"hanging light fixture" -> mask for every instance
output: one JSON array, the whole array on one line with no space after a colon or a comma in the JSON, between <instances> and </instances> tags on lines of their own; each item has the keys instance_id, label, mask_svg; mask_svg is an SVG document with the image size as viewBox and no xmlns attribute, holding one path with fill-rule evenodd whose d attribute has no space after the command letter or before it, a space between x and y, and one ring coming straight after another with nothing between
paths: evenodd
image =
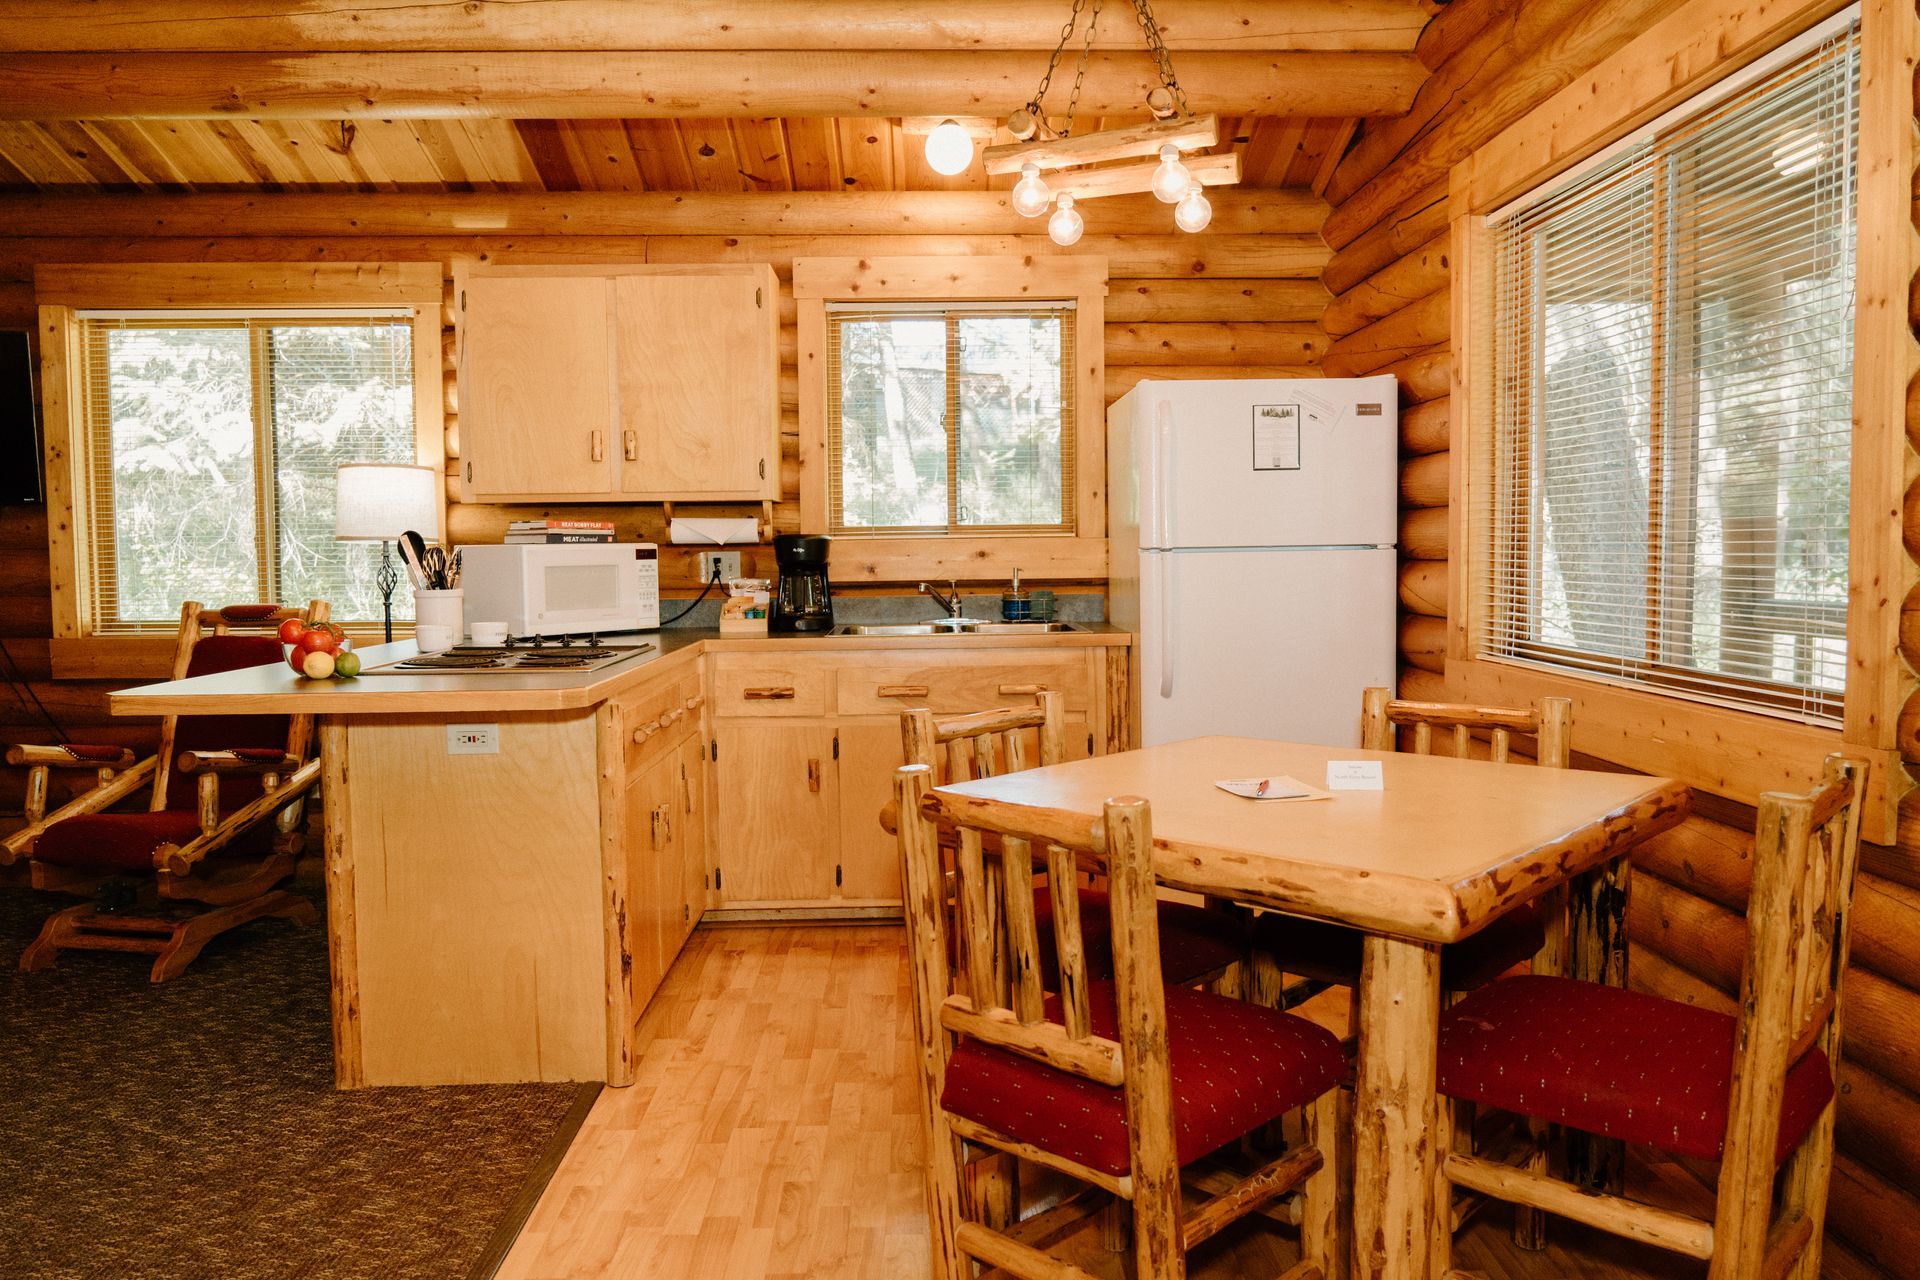
<instances>
[{"instance_id":1,"label":"hanging light fixture","mask_svg":"<svg viewBox=\"0 0 1920 1280\"><path fill-rule=\"evenodd\" d=\"M953 176L964 172L972 162L974 151L974 142L968 131L955 120L948 117L928 134L925 146L925 157L930 168L943 175Z\"/></svg>"},{"instance_id":2,"label":"hanging light fixture","mask_svg":"<svg viewBox=\"0 0 1920 1280\"><path fill-rule=\"evenodd\" d=\"M1011 191L1011 204L1015 211L1023 217L1037 217L1046 211L1053 199L1053 192L1039 175L1040 171L1037 165L1025 164L1021 171L1023 176Z\"/></svg>"},{"instance_id":3,"label":"hanging light fixture","mask_svg":"<svg viewBox=\"0 0 1920 1280\"><path fill-rule=\"evenodd\" d=\"M1058 198L1058 206L1048 222L1048 233L1051 240L1062 247L1071 246L1081 238L1084 230L1084 218L1074 206L1074 197L1069 193L1062 193Z\"/></svg>"},{"instance_id":4,"label":"hanging light fixture","mask_svg":"<svg viewBox=\"0 0 1920 1280\"><path fill-rule=\"evenodd\" d=\"M1174 214L1176 224L1183 232L1196 233L1204 230L1210 222L1212 214L1211 204L1205 197L1201 186L1194 182L1176 204Z\"/></svg>"},{"instance_id":5,"label":"hanging light fixture","mask_svg":"<svg viewBox=\"0 0 1920 1280\"><path fill-rule=\"evenodd\" d=\"M1069 246L1080 239L1086 225L1075 201L1117 194L1151 192L1160 202L1174 206L1175 226L1194 233L1208 227L1213 212L1202 188L1239 182L1239 155L1205 153L1219 142L1218 116L1193 117L1148 0L1131 1L1159 80L1144 98L1151 119L1143 124L1075 136L1072 129L1101 12L1102 0L1076 0L1032 98L1009 115L1004 126L1015 142L988 147L984 155L987 175L1021 174L1009 197L1013 209L1024 217L1038 217L1054 205L1047 232L1056 243ZM1078 37L1077 63L1063 121L1049 121L1043 103L1066 49ZM928 139L930 164L937 134Z\"/></svg>"}]
</instances>

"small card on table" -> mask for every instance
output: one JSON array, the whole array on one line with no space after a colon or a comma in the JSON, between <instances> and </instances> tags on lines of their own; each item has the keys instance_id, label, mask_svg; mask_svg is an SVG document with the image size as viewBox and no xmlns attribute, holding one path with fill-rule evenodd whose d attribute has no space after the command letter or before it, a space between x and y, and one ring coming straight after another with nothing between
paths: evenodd
<instances>
[{"instance_id":1,"label":"small card on table","mask_svg":"<svg viewBox=\"0 0 1920 1280\"><path fill-rule=\"evenodd\" d=\"M1382 762L1377 760L1334 760L1327 763L1327 785L1330 791L1353 790L1383 791L1384 785Z\"/></svg>"},{"instance_id":2,"label":"small card on table","mask_svg":"<svg viewBox=\"0 0 1920 1280\"><path fill-rule=\"evenodd\" d=\"M1241 797L1261 801L1305 800L1329 798L1328 793L1311 787L1287 775L1218 780L1215 785L1222 790Z\"/></svg>"}]
</instances>

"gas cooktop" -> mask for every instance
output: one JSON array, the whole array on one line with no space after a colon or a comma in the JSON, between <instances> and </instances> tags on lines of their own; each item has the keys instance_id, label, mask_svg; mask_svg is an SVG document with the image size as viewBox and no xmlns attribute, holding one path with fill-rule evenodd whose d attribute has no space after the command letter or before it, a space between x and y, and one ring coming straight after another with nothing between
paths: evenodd
<instances>
[{"instance_id":1,"label":"gas cooktop","mask_svg":"<svg viewBox=\"0 0 1920 1280\"><path fill-rule=\"evenodd\" d=\"M362 675L478 674L556 672L574 674L604 669L656 649L651 641L638 644L601 644L590 640L545 640L537 637L527 641L514 641L502 646L464 645L393 661L363 670Z\"/></svg>"}]
</instances>

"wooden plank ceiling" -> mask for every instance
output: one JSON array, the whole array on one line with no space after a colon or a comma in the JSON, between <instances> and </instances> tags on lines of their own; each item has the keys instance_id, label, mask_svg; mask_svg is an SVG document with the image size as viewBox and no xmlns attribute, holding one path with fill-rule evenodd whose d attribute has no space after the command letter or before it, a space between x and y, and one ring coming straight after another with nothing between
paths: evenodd
<instances>
[{"instance_id":1,"label":"wooden plank ceiling","mask_svg":"<svg viewBox=\"0 0 1920 1280\"><path fill-rule=\"evenodd\" d=\"M977 152L972 168L952 178L936 174L924 162L924 122L881 117L681 119L221 119L0 121L0 192L79 191L691 191L718 192L967 190L1011 187L1013 177L987 178ZM1357 126L1354 118L1223 118L1221 151L1240 152L1244 187L1309 187L1319 193ZM1080 131L1128 120L1080 121Z\"/></svg>"}]
</instances>

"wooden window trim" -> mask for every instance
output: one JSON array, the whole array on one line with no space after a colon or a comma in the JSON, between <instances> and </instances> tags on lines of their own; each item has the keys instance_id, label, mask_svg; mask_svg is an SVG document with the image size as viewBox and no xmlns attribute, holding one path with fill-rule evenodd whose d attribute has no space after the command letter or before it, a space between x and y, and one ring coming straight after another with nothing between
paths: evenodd
<instances>
[{"instance_id":1,"label":"wooden window trim","mask_svg":"<svg viewBox=\"0 0 1920 1280\"><path fill-rule=\"evenodd\" d=\"M1454 445L1450 455L1450 547L1446 679L1451 691L1476 701L1509 702L1553 695L1573 697L1581 751L1624 766L1673 777L1713 794L1753 805L1766 790L1806 790L1817 784L1824 754L1841 748L1873 761L1863 834L1871 842L1893 842L1900 797L1914 785L1901 765L1897 720L1915 685L1899 654L1899 611L1918 575L1903 545L1902 497L1916 463L1906 432L1906 388L1920 369L1920 350L1908 325L1907 298L1916 267L1907 180L1919 158L1912 134L1911 68L1920 49L1920 20L1909 2L1862 0L1862 50L1848 644L1849 676L1842 727L1820 727L1528 666L1475 657L1486 620L1474 586L1491 552L1493 403L1493 268L1487 216L1848 6L1836 0L1757 6L1742 0L1691 0L1455 166L1450 180ZM1594 104L1631 104L1613 116Z\"/></svg>"},{"instance_id":2,"label":"wooden window trim","mask_svg":"<svg viewBox=\"0 0 1920 1280\"><path fill-rule=\"evenodd\" d=\"M930 301L937 302L1073 298L1076 302L1075 533L931 535L840 539L834 554L835 582L894 583L934 577L976 581L1006 578L1016 566L1031 581L1103 579L1107 573L1105 485L1104 310L1109 265L1104 257L1051 258L972 257L796 258L792 270L797 325L802 529L824 530L827 526L826 346L828 302Z\"/></svg>"},{"instance_id":3,"label":"wooden window trim","mask_svg":"<svg viewBox=\"0 0 1920 1280\"><path fill-rule=\"evenodd\" d=\"M87 631L88 554L78 532L87 528L86 493L87 442L77 349L80 311L91 309L410 308L413 334L415 462L443 471L446 465L441 362L442 267L437 263L243 264L40 265L35 271L45 449L52 615L51 671L60 680L166 676L175 642L171 635L94 636Z\"/></svg>"}]
</instances>

